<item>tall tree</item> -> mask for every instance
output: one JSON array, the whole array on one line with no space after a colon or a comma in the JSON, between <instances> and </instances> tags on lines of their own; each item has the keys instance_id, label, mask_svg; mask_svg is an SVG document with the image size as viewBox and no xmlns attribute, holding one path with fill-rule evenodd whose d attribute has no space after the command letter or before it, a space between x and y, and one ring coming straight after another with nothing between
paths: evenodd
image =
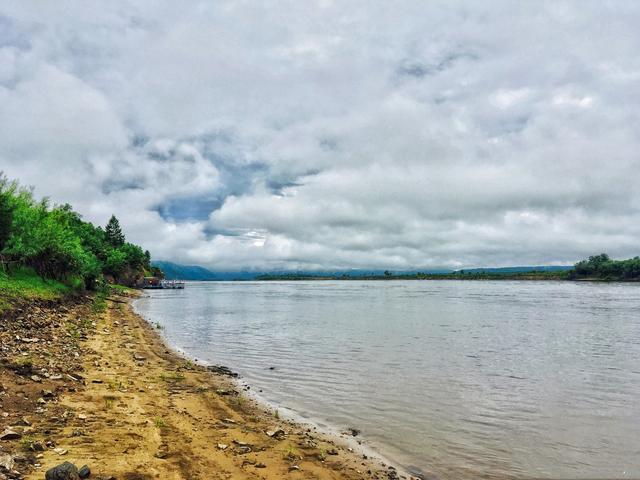
<instances>
[{"instance_id":1,"label":"tall tree","mask_svg":"<svg viewBox=\"0 0 640 480\"><path fill-rule=\"evenodd\" d=\"M121 229L118 219L113 215L112 215L105 229L105 235L108 242L114 247L119 247L125 244L125 237Z\"/></svg>"}]
</instances>

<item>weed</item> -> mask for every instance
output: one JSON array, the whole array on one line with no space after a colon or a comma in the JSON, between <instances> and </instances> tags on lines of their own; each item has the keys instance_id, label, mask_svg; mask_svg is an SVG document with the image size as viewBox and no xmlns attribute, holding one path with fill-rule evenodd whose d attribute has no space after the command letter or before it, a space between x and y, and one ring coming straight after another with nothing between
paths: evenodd
<instances>
[{"instance_id":1,"label":"weed","mask_svg":"<svg viewBox=\"0 0 640 480\"><path fill-rule=\"evenodd\" d=\"M323 462L326 460L326 450L323 448L321 448L318 454L318 459Z\"/></svg>"},{"instance_id":2,"label":"weed","mask_svg":"<svg viewBox=\"0 0 640 480\"><path fill-rule=\"evenodd\" d=\"M166 382L179 382L184 381L186 377L181 373L179 372L172 372L168 373L163 373L160 375L160 379Z\"/></svg>"},{"instance_id":3,"label":"weed","mask_svg":"<svg viewBox=\"0 0 640 480\"><path fill-rule=\"evenodd\" d=\"M126 389L124 385L120 380L116 378L117 379L113 379L108 382L107 387L108 389L113 391L117 390L121 390Z\"/></svg>"},{"instance_id":4,"label":"weed","mask_svg":"<svg viewBox=\"0 0 640 480\"><path fill-rule=\"evenodd\" d=\"M157 416L154 420L154 424L157 428L161 429L166 427L166 423L165 422L162 418L158 417Z\"/></svg>"},{"instance_id":5,"label":"weed","mask_svg":"<svg viewBox=\"0 0 640 480\"><path fill-rule=\"evenodd\" d=\"M109 410L113 408L115 403L115 399L111 397L104 397L104 404L105 410Z\"/></svg>"},{"instance_id":6,"label":"weed","mask_svg":"<svg viewBox=\"0 0 640 480\"><path fill-rule=\"evenodd\" d=\"M293 461L299 458L300 458L299 453L297 449L291 445L288 445L282 453L283 454L283 458L287 460Z\"/></svg>"},{"instance_id":7,"label":"weed","mask_svg":"<svg viewBox=\"0 0 640 480\"><path fill-rule=\"evenodd\" d=\"M70 322L66 322L66 327L67 331L73 339L77 340L80 338L81 334L76 325Z\"/></svg>"},{"instance_id":8,"label":"weed","mask_svg":"<svg viewBox=\"0 0 640 480\"><path fill-rule=\"evenodd\" d=\"M19 357L13 362L16 367L21 368L31 368L33 365L33 360L32 358L27 356L28 357Z\"/></svg>"},{"instance_id":9,"label":"weed","mask_svg":"<svg viewBox=\"0 0 640 480\"><path fill-rule=\"evenodd\" d=\"M20 440L19 444L21 449L25 451L26 451L30 450L31 446L34 442L35 440L33 437L29 436L25 436L20 439Z\"/></svg>"}]
</instances>

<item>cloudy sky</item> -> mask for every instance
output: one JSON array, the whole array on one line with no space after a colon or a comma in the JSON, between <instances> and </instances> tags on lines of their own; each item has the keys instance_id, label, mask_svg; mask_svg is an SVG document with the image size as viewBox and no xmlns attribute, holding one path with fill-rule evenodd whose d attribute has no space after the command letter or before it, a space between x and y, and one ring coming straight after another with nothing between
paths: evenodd
<instances>
[{"instance_id":1,"label":"cloudy sky","mask_svg":"<svg viewBox=\"0 0 640 480\"><path fill-rule=\"evenodd\" d=\"M460 267L566 263L603 250L618 258L640 254L640 1L502 1L348 0L234 1L53 1L4 0L0 6L0 170L59 203L69 202L88 220L104 224L113 212L120 218L129 239L150 249L154 257L220 269Z\"/></svg>"}]
</instances>

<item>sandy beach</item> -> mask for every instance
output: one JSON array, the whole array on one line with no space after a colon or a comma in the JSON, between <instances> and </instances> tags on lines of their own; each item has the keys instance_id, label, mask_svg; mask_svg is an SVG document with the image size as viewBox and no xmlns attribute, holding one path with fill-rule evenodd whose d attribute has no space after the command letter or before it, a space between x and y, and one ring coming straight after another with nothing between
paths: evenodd
<instances>
[{"instance_id":1,"label":"sandy beach","mask_svg":"<svg viewBox=\"0 0 640 480\"><path fill-rule=\"evenodd\" d=\"M110 296L104 311L95 311L89 298L70 304L56 304L25 307L11 314L15 317L11 322L3 319L2 342L3 367L0 376L0 431L6 433L0 443L0 456L9 468L0 467L0 478L42 479L48 469L65 461L90 466L91 478L114 479L196 479L275 478L332 479L405 478L393 468L350 449L346 441L315 432L313 428L284 420L243 394L237 383L224 373L210 371L179 356L164 344L155 328L133 312L130 304L132 297Z\"/></svg>"}]
</instances>

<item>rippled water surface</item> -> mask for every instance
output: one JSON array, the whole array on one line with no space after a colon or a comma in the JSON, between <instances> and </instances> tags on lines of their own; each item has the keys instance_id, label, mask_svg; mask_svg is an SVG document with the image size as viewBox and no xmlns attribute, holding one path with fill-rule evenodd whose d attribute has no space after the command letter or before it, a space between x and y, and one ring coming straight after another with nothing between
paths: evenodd
<instances>
[{"instance_id":1,"label":"rippled water surface","mask_svg":"<svg viewBox=\"0 0 640 480\"><path fill-rule=\"evenodd\" d=\"M185 290L148 291L148 296L135 302L137 310L151 321L161 323L169 343L195 358L232 367L269 401L287 407L320 424L357 427L370 445L405 466L438 478L473 478L479 475L587 478L604 477L640 477L640 285L555 282L396 281L322 281L314 282L190 282Z\"/></svg>"}]
</instances>

